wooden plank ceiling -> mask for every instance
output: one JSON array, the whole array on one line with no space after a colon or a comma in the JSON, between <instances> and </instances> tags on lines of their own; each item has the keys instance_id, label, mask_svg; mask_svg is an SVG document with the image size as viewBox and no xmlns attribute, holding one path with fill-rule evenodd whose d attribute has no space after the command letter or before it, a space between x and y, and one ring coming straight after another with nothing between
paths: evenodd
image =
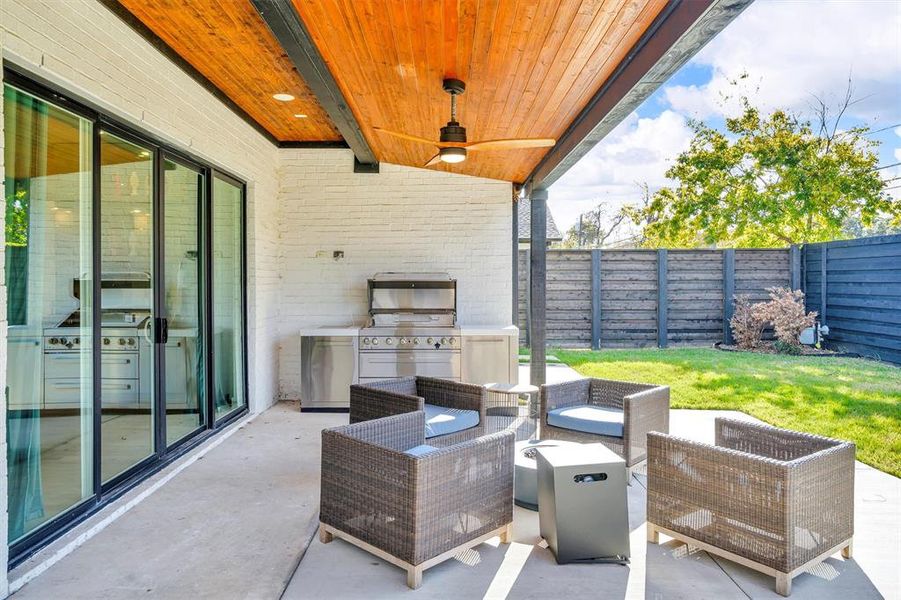
<instances>
[{"instance_id":1,"label":"wooden plank ceiling","mask_svg":"<svg viewBox=\"0 0 901 600\"><path fill-rule=\"evenodd\" d=\"M341 137L331 121L249 0L119 0L120 3L279 141L340 141ZM287 93L296 97L292 102L281 102L272 98L276 93ZM303 119L294 115L307 115Z\"/></svg>"},{"instance_id":2,"label":"wooden plank ceiling","mask_svg":"<svg viewBox=\"0 0 901 600\"><path fill-rule=\"evenodd\" d=\"M666 4L666 0L427 0L422 2L393 0L292 0L295 7L338 82L365 135L380 161L419 166L436 153L434 147L396 139L372 130L373 126L438 140L439 128L449 120L449 97L442 89L442 79L449 75L463 80L467 86L458 103L458 119L467 129L468 141L521 137L559 137L606 80ZM444 170L518 182L524 181L548 149L473 151L464 163L435 166Z\"/></svg>"},{"instance_id":3,"label":"wooden plank ceiling","mask_svg":"<svg viewBox=\"0 0 901 600\"><path fill-rule=\"evenodd\" d=\"M668 2L659 0L292 0L379 161L421 167L436 151L429 145L397 139L372 130L377 127L437 140L440 128L449 120L449 96L441 89L442 78L457 77L467 84L458 104L458 120L466 127L469 141L503 138L536 137L559 138L614 70ZM340 137L248 0L120 0L122 4L281 141L333 141ZM548 149L472 151L465 163L440 164L432 168L516 182L523 182ZM271 94L286 90L298 99L286 106L272 100ZM294 119L297 111L310 115L307 119Z\"/></svg>"}]
</instances>

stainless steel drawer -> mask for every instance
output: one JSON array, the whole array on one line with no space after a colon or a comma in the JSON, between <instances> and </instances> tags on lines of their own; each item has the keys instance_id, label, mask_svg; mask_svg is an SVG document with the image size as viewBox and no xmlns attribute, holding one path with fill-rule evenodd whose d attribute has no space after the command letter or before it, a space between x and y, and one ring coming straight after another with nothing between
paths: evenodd
<instances>
[{"instance_id":1,"label":"stainless steel drawer","mask_svg":"<svg viewBox=\"0 0 901 600\"><path fill-rule=\"evenodd\" d=\"M101 378L106 379L138 379L137 353L125 352L117 352L115 353L101 353ZM90 361L90 356L83 357L80 353L72 352L68 353L44 353L44 370L48 377L55 379L70 378L79 378L81 374L82 360Z\"/></svg>"},{"instance_id":2,"label":"stainless steel drawer","mask_svg":"<svg viewBox=\"0 0 901 600\"><path fill-rule=\"evenodd\" d=\"M459 380L460 376L460 353L450 351L415 350L411 351L388 351L360 352L360 368L359 373L360 381L391 378L418 375Z\"/></svg>"},{"instance_id":3,"label":"stainless steel drawer","mask_svg":"<svg viewBox=\"0 0 901 600\"><path fill-rule=\"evenodd\" d=\"M79 406L81 402L82 381L78 378L55 378L45 380L44 387L44 401L46 406ZM101 382L102 390L103 407L118 406L138 406L138 380L105 380ZM90 403L90 398L85 400Z\"/></svg>"}]
</instances>

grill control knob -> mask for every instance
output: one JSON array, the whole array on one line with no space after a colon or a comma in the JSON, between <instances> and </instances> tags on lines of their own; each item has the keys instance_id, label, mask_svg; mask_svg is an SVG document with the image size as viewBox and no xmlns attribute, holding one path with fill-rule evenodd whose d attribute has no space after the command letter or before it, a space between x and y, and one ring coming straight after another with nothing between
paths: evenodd
<instances>
[{"instance_id":1,"label":"grill control knob","mask_svg":"<svg viewBox=\"0 0 901 600\"><path fill-rule=\"evenodd\" d=\"M378 338L373 338L372 341L372 345L378 345L379 343L379 342Z\"/></svg>"},{"instance_id":2,"label":"grill control knob","mask_svg":"<svg viewBox=\"0 0 901 600\"><path fill-rule=\"evenodd\" d=\"M365 338L364 337L363 342L364 345L368 345L370 343L370 339L369 338Z\"/></svg>"},{"instance_id":3,"label":"grill control knob","mask_svg":"<svg viewBox=\"0 0 901 600\"><path fill-rule=\"evenodd\" d=\"M67 338L63 337L59 339L59 343L60 343L64 345L68 343L68 342Z\"/></svg>"},{"instance_id":4,"label":"grill control knob","mask_svg":"<svg viewBox=\"0 0 901 600\"><path fill-rule=\"evenodd\" d=\"M450 339L449 337L449 343L450 345L454 345L456 342L455 338L451 337Z\"/></svg>"},{"instance_id":5,"label":"grill control knob","mask_svg":"<svg viewBox=\"0 0 901 600\"><path fill-rule=\"evenodd\" d=\"M440 342L442 345L446 345L447 343L447 339L442 337Z\"/></svg>"},{"instance_id":6,"label":"grill control knob","mask_svg":"<svg viewBox=\"0 0 901 600\"><path fill-rule=\"evenodd\" d=\"M413 340L413 344L416 345L418 345L420 342L419 338L414 338Z\"/></svg>"},{"instance_id":7,"label":"grill control knob","mask_svg":"<svg viewBox=\"0 0 901 600\"><path fill-rule=\"evenodd\" d=\"M400 340L400 344L407 344L409 340L406 338L401 338Z\"/></svg>"},{"instance_id":8,"label":"grill control knob","mask_svg":"<svg viewBox=\"0 0 901 600\"><path fill-rule=\"evenodd\" d=\"M433 344L434 341L433 338L429 337L427 340L427 342L429 345Z\"/></svg>"},{"instance_id":9,"label":"grill control knob","mask_svg":"<svg viewBox=\"0 0 901 600\"><path fill-rule=\"evenodd\" d=\"M134 346L135 344L135 342L134 338L129 338L127 342L129 346Z\"/></svg>"},{"instance_id":10,"label":"grill control knob","mask_svg":"<svg viewBox=\"0 0 901 600\"><path fill-rule=\"evenodd\" d=\"M78 345L79 343L80 345L80 339L79 337L75 337L74 340L74 344Z\"/></svg>"},{"instance_id":11,"label":"grill control knob","mask_svg":"<svg viewBox=\"0 0 901 600\"><path fill-rule=\"evenodd\" d=\"M58 338L52 338L49 340L49 344L54 345L60 342L59 341Z\"/></svg>"},{"instance_id":12,"label":"grill control knob","mask_svg":"<svg viewBox=\"0 0 901 600\"><path fill-rule=\"evenodd\" d=\"M119 338L118 342L120 346L121 345L125 345L126 344L126 340L123 338Z\"/></svg>"},{"instance_id":13,"label":"grill control knob","mask_svg":"<svg viewBox=\"0 0 901 600\"><path fill-rule=\"evenodd\" d=\"M108 338L103 338L103 344L105 345L109 345L110 343L110 339Z\"/></svg>"},{"instance_id":14,"label":"grill control knob","mask_svg":"<svg viewBox=\"0 0 901 600\"><path fill-rule=\"evenodd\" d=\"M393 344L393 339L389 337L389 338L386 339L386 344L391 345Z\"/></svg>"}]
</instances>

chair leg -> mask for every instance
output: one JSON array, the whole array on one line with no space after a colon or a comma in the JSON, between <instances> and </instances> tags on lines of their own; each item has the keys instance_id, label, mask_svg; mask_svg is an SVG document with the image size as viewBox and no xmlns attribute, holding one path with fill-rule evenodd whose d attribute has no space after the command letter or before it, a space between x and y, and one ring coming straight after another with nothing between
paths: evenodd
<instances>
[{"instance_id":1,"label":"chair leg","mask_svg":"<svg viewBox=\"0 0 901 600\"><path fill-rule=\"evenodd\" d=\"M411 566L407 568L407 584L409 588L413 589L417 589L421 586L422 580L423 569L419 566Z\"/></svg>"},{"instance_id":2,"label":"chair leg","mask_svg":"<svg viewBox=\"0 0 901 600\"><path fill-rule=\"evenodd\" d=\"M792 577L786 573L776 573L776 590L778 594L787 597L791 595L791 591Z\"/></svg>"},{"instance_id":3,"label":"chair leg","mask_svg":"<svg viewBox=\"0 0 901 600\"><path fill-rule=\"evenodd\" d=\"M326 544L332 542L334 538L332 533L326 531L320 524L319 533L319 538L322 544Z\"/></svg>"},{"instance_id":4,"label":"chair leg","mask_svg":"<svg viewBox=\"0 0 901 600\"><path fill-rule=\"evenodd\" d=\"M650 523L646 523L647 537L647 542L654 544L659 544L659 531Z\"/></svg>"},{"instance_id":5,"label":"chair leg","mask_svg":"<svg viewBox=\"0 0 901 600\"><path fill-rule=\"evenodd\" d=\"M851 559L853 555L853 542L849 541L847 546L841 550L841 554L844 559Z\"/></svg>"},{"instance_id":6,"label":"chair leg","mask_svg":"<svg viewBox=\"0 0 901 600\"><path fill-rule=\"evenodd\" d=\"M500 535L500 539L501 543L508 544L513 541L513 524L511 523L506 526L504 530Z\"/></svg>"}]
</instances>

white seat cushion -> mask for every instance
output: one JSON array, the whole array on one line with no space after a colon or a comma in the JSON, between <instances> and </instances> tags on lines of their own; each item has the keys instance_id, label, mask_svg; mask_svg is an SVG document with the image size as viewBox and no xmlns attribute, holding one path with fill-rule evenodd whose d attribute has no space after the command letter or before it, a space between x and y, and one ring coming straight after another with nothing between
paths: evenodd
<instances>
[{"instance_id":1,"label":"white seat cushion","mask_svg":"<svg viewBox=\"0 0 901 600\"><path fill-rule=\"evenodd\" d=\"M426 418L426 426L425 437L429 438L454 433L477 426L479 422L479 415L478 411L449 408L428 404L423 404Z\"/></svg>"},{"instance_id":2,"label":"white seat cushion","mask_svg":"<svg viewBox=\"0 0 901 600\"><path fill-rule=\"evenodd\" d=\"M624 414L622 410L591 405L575 405L547 411L547 423L552 426L581 432L614 437L623 437L624 427Z\"/></svg>"}]
</instances>

